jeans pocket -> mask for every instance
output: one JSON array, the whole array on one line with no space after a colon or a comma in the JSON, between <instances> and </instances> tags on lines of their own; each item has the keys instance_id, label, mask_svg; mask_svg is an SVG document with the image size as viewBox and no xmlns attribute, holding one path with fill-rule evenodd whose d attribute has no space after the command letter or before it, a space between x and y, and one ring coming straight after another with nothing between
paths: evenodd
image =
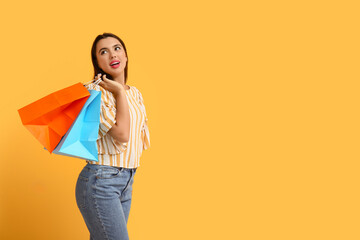
<instances>
[{"instance_id":1,"label":"jeans pocket","mask_svg":"<svg viewBox=\"0 0 360 240\"><path fill-rule=\"evenodd\" d=\"M116 168L112 167L107 167L109 168L101 168L97 171L96 176L97 179L109 179L118 177L122 171L122 169L120 170Z\"/></svg>"},{"instance_id":2,"label":"jeans pocket","mask_svg":"<svg viewBox=\"0 0 360 240\"><path fill-rule=\"evenodd\" d=\"M88 178L81 175L79 175L76 185L75 195L76 197L76 201L79 209L84 209L86 206L86 202L87 188L89 179Z\"/></svg>"}]
</instances>

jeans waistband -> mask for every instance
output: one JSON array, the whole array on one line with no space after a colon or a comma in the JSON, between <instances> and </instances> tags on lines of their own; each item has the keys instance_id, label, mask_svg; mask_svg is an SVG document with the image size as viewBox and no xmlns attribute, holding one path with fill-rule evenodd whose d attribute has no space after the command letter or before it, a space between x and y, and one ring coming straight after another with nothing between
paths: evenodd
<instances>
[{"instance_id":1,"label":"jeans waistband","mask_svg":"<svg viewBox=\"0 0 360 240\"><path fill-rule=\"evenodd\" d=\"M127 168L112 166L104 165L100 165L88 163L85 167L86 168L90 170L88 171L95 171L101 168L114 168L124 171L134 171L138 168Z\"/></svg>"}]
</instances>

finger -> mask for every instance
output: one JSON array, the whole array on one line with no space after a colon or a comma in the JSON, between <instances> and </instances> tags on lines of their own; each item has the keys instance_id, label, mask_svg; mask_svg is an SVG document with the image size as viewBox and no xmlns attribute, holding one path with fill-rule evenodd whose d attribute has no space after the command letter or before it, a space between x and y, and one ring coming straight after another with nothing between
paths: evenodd
<instances>
[{"instance_id":1,"label":"finger","mask_svg":"<svg viewBox=\"0 0 360 240\"><path fill-rule=\"evenodd\" d=\"M98 81L101 76L100 72L99 74L96 75L93 81L95 82Z\"/></svg>"},{"instance_id":2,"label":"finger","mask_svg":"<svg viewBox=\"0 0 360 240\"><path fill-rule=\"evenodd\" d=\"M102 78L103 78L104 81L109 81L109 80L106 76L106 74L104 74Z\"/></svg>"}]
</instances>

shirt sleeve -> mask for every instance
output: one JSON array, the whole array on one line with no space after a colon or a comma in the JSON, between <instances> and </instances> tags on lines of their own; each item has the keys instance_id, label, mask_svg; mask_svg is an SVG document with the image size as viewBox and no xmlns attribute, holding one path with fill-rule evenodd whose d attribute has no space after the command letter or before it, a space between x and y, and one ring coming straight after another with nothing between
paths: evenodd
<instances>
[{"instance_id":1,"label":"shirt sleeve","mask_svg":"<svg viewBox=\"0 0 360 240\"><path fill-rule=\"evenodd\" d=\"M148 120L146 112L146 110L142 96L142 95L139 91L140 101L144 114L145 114L145 121L142 127L141 136L141 138L143 142L143 150L145 150L149 148L150 146L150 135L148 125Z\"/></svg>"},{"instance_id":2,"label":"shirt sleeve","mask_svg":"<svg viewBox=\"0 0 360 240\"><path fill-rule=\"evenodd\" d=\"M144 125L142 132L143 148L143 150L145 150L149 148L150 146L150 137L149 130L147 124L147 122L145 122Z\"/></svg>"},{"instance_id":3,"label":"shirt sleeve","mask_svg":"<svg viewBox=\"0 0 360 240\"><path fill-rule=\"evenodd\" d=\"M99 134L98 139L104 137L107 133L112 127L116 122L115 116L116 112L116 110L115 108L103 103L101 105L100 117Z\"/></svg>"},{"instance_id":4,"label":"shirt sleeve","mask_svg":"<svg viewBox=\"0 0 360 240\"><path fill-rule=\"evenodd\" d=\"M101 100L100 122L99 129L99 134L98 139L104 137L111 128L115 125L116 121L116 109L114 105L110 103L110 92L106 92L101 87L102 95L104 98L102 102ZM127 148L127 142L120 142L116 140L110 136L112 141L116 148L119 152L124 152Z\"/></svg>"},{"instance_id":5,"label":"shirt sleeve","mask_svg":"<svg viewBox=\"0 0 360 240\"><path fill-rule=\"evenodd\" d=\"M109 97L108 95L102 87L101 89L102 94L101 97L101 102L100 117L99 134L98 139L104 137L107 133L113 126L116 122L116 110L115 106L111 105L109 102Z\"/></svg>"}]
</instances>

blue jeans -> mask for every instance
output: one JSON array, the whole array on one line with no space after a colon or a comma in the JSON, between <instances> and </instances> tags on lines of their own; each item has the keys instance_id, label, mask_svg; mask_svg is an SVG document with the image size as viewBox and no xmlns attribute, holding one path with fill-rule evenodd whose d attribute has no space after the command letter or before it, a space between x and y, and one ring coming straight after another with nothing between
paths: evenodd
<instances>
[{"instance_id":1,"label":"blue jeans","mask_svg":"<svg viewBox=\"0 0 360 240\"><path fill-rule=\"evenodd\" d=\"M109 166L92 164L88 163L81 171L77 180L75 193L77 205L84 219L86 225L90 233L90 240L129 240L127 228L127 223L130 210L132 195L132 186L136 169L120 168Z\"/></svg>"}]
</instances>

